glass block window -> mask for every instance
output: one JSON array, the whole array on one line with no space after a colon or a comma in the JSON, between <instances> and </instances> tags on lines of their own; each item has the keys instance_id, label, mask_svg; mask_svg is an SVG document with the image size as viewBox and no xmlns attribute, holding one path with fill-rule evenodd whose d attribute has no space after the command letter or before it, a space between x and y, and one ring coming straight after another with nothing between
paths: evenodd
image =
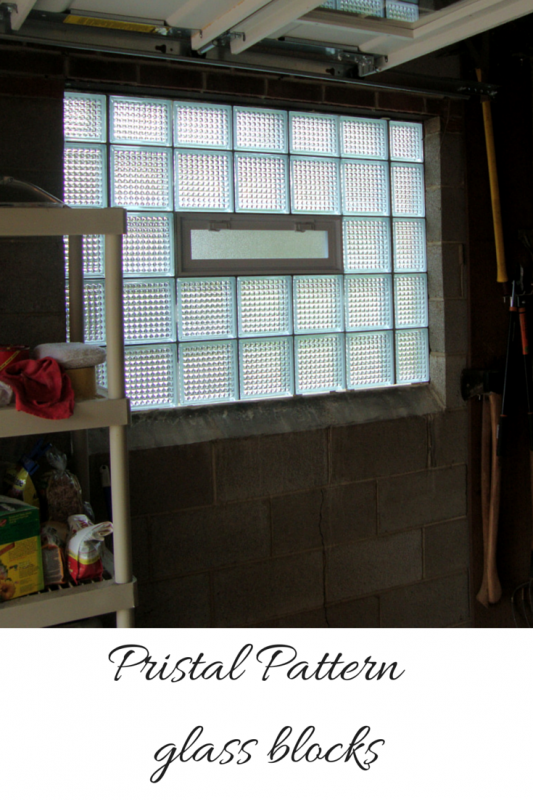
<instances>
[{"instance_id":1,"label":"glass block window","mask_svg":"<svg viewBox=\"0 0 533 800\"><path fill-rule=\"evenodd\" d=\"M235 402L366 389L429 381L423 127L415 122L165 99L68 92L65 97L65 200L74 207L123 206L127 211L127 235L123 238L124 320L127 392L135 409ZM105 346L105 244L102 236L82 237L86 341ZM396 0L332 0L326 6L337 11L381 15L415 4ZM316 268L308 245L316 235L322 249L329 247L323 225L336 226L336 245L329 248L333 266ZM192 264L178 269L181 240L190 235ZM245 274L240 259L265 261L253 274ZM209 250L208 269L196 251L205 245ZM68 282L68 245L65 241L65 267ZM182 226L190 218L202 224ZM99 379L105 381L105 368L99 369Z\"/></svg>"},{"instance_id":2,"label":"glass block window","mask_svg":"<svg viewBox=\"0 0 533 800\"><path fill-rule=\"evenodd\" d=\"M339 11L365 17L371 17L386 18L400 22L416 22L419 18L421 11L426 13L432 10L432 7L421 9L419 7L419 0L328 0L319 6L320 8Z\"/></svg>"}]
</instances>

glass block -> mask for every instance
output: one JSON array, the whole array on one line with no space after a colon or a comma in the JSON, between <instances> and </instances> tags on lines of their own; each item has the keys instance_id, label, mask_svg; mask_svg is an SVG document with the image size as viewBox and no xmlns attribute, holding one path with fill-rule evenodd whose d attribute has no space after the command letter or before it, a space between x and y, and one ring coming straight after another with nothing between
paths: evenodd
<instances>
[{"instance_id":1,"label":"glass block","mask_svg":"<svg viewBox=\"0 0 533 800\"><path fill-rule=\"evenodd\" d=\"M340 156L349 156L363 158L386 159L388 155L387 134L387 120L374 120L362 118L340 117Z\"/></svg>"},{"instance_id":2,"label":"glass block","mask_svg":"<svg viewBox=\"0 0 533 800\"><path fill-rule=\"evenodd\" d=\"M166 100L129 98L123 97L110 97L110 141L118 143L164 145L171 146L171 102Z\"/></svg>"},{"instance_id":3,"label":"glass block","mask_svg":"<svg viewBox=\"0 0 533 800\"><path fill-rule=\"evenodd\" d=\"M337 10L352 13L368 16L383 17L384 15L382 0L337 0Z\"/></svg>"},{"instance_id":4,"label":"glass block","mask_svg":"<svg viewBox=\"0 0 533 800\"><path fill-rule=\"evenodd\" d=\"M293 281L294 307L294 333L314 333L326 331L339 331L343 330L342 309L342 276L294 276Z\"/></svg>"},{"instance_id":5,"label":"glass block","mask_svg":"<svg viewBox=\"0 0 533 800\"><path fill-rule=\"evenodd\" d=\"M67 205L74 207L89 207L102 208L107 205L106 160L106 145L86 145L66 144L64 150L64 200Z\"/></svg>"},{"instance_id":6,"label":"glass block","mask_svg":"<svg viewBox=\"0 0 533 800\"><path fill-rule=\"evenodd\" d=\"M322 3L318 8L335 9L336 7L336 0L326 0L326 2Z\"/></svg>"},{"instance_id":7,"label":"glass block","mask_svg":"<svg viewBox=\"0 0 533 800\"><path fill-rule=\"evenodd\" d=\"M288 149L287 116L287 111L255 108L234 107L234 145L236 150L259 151L263 152L267 151L286 153Z\"/></svg>"},{"instance_id":8,"label":"glass block","mask_svg":"<svg viewBox=\"0 0 533 800\"><path fill-rule=\"evenodd\" d=\"M178 279L177 287L179 340L235 338L236 333L235 292L235 278L230 277L224 278L194 278Z\"/></svg>"},{"instance_id":9,"label":"glass block","mask_svg":"<svg viewBox=\"0 0 533 800\"><path fill-rule=\"evenodd\" d=\"M429 381L429 365L428 336L427 327L419 329L403 330L396 332L396 365L397 375L396 382L402 384Z\"/></svg>"},{"instance_id":10,"label":"glass block","mask_svg":"<svg viewBox=\"0 0 533 800\"><path fill-rule=\"evenodd\" d=\"M386 18L401 21L414 22L419 19L419 11L418 6L410 2L399 2L396 0L386 0Z\"/></svg>"},{"instance_id":11,"label":"glass block","mask_svg":"<svg viewBox=\"0 0 533 800\"><path fill-rule=\"evenodd\" d=\"M391 385L394 381L393 358L393 348L392 331L346 334L346 381L348 389L366 389L374 387Z\"/></svg>"},{"instance_id":12,"label":"glass block","mask_svg":"<svg viewBox=\"0 0 533 800\"><path fill-rule=\"evenodd\" d=\"M393 226L394 268L395 272L425 272L427 268L426 263L426 244L425 221L421 219L412 219L406 220L394 219Z\"/></svg>"},{"instance_id":13,"label":"glass block","mask_svg":"<svg viewBox=\"0 0 533 800\"><path fill-rule=\"evenodd\" d=\"M239 347L240 399L256 399L270 397L284 397L293 395L293 347L292 338L267 338L263 339L240 340Z\"/></svg>"},{"instance_id":14,"label":"glass block","mask_svg":"<svg viewBox=\"0 0 533 800\"><path fill-rule=\"evenodd\" d=\"M64 98L64 139L69 140L101 142L106 142L106 95L97 95L66 92Z\"/></svg>"},{"instance_id":15,"label":"glass block","mask_svg":"<svg viewBox=\"0 0 533 800\"><path fill-rule=\"evenodd\" d=\"M403 216L416 216L423 217L425 213L424 171L422 165L393 163L391 167L392 189L392 206L394 215Z\"/></svg>"},{"instance_id":16,"label":"glass block","mask_svg":"<svg viewBox=\"0 0 533 800\"><path fill-rule=\"evenodd\" d=\"M124 281L123 295L124 311L124 335L126 343L131 343L175 340L175 314L174 281L159 279L157 280L130 280Z\"/></svg>"},{"instance_id":17,"label":"glass block","mask_svg":"<svg viewBox=\"0 0 533 800\"><path fill-rule=\"evenodd\" d=\"M339 182L339 163L337 159L324 159L296 156L291 158L291 208L293 213L309 213L336 214L340 213Z\"/></svg>"},{"instance_id":18,"label":"glass block","mask_svg":"<svg viewBox=\"0 0 533 800\"><path fill-rule=\"evenodd\" d=\"M337 116L298 112L289 112L289 128L290 150L295 153L314 155L326 155L333 156L338 155L339 150L338 135L338 120Z\"/></svg>"},{"instance_id":19,"label":"glass block","mask_svg":"<svg viewBox=\"0 0 533 800\"><path fill-rule=\"evenodd\" d=\"M391 121L389 129L391 159L401 161L412 161L423 162L423 129L422 124L396 121Z\"/></svg>"},{"instance_id":20,"label":"glass block","mask_svg":"<svg viewBox=\"0 0 533 800\"><path fill-rule=\"evenodd\" d=\"M232 144L231 129L231 107L227 106L178 101L174 101L174 146L179 147L199 147L221 149L230 149Z\"/></svg>"},{"instance_id":21,"label":"glass block","mask_svg":"<svg viewBox=\"0 0 533 800\"><path fill-rule=\"evenodd\" d=\"M243 154L235 153L235 210L239 212L256 211L275 213L288 213L288 156Z\"/></svg>"},{"instance_id":22,"label":"glass block","mask_svg":"<svg viewBox=\"0 0 533 800\"><path fill-rule=\"evenodd\" d=\"M97 386L101 386L102 387L107 388L107 365L105 361L104 363L97 365L95 369Z\"/></svg>"},{"instance_id":23,"label":"glass block","mask_svg":"<svg viewBox=\"0 0 533 800\"><path fill-rule=\"evenodd\" d=\"M392 327L392 312L391 279L390 275L365 276L350 276L345 278L346 330L366 330Z\"/></svg>"},{"instance_id":24,"label":"glass block","mask_svg":"<svg viewBox=\"0 0 533 800\"><path fill-rule=\"evenodd\" d=\"M172 210L172 183L170 153L170 149L130 147L113 145L110 149L111 169L111 205L133 209L147 209Z\"/></svg>"},{"instance_id":25,"label":"glass block","mask_svg":"<svg viewBox=\"0 0 533 800\"><path fill-rule=\"evenodd\" d=\"M246 337L262 334L292 334L291 293L291 278L287 276L279 277L238 277L237 282L238 324L239 336Z\"/></svg>"},{"instance_id":26,"label":"glass block","mask_svg":"<svg viewBox=\"0 0 533 800\"><path fill-rule=\"evenodd\" d=\"M82 257L83 273L85 277L92 278L103 277L105 274L105 236L95 234L82 236ZM69 236L63 236L65 257L65 275L68 280L69 268Z\"/></svg>"},{"instance_id":27,"label":"glass block","mask_svg":"<svg viewBox=\"0 0 533 800\"><path fill-rule=\"evenodd\" d=\"M189 150L175 151L175 179L176 207L182 210L201 210L233 211L232 191L233 187L232 164L232 154L223 152L206 152Z\"/></svg>"},{"instance_id":28,"label":"glass block","mask_svg":"<svg viewBox=\"0 0 533 800\"><path fill-rule=\"evenodd\" d=\"M179 345L179 400L181 405L190 405L221 402L230 402L238 399L236 356L236 340L220 342L213 342L183 343Z\"/></svg>"},{"instance_id":29,"label":"glass block","mask_svg":"<svg viewBox=\"0 0 533 800\"><path fill-rule=\"evenodd\" d=\"M142 409L168 407L172 407L177 404L176 379L176 345L170 344L144 346L125 348L125 372L126 394L129 398L133 408Z\"/></svg>"},{"instance_id":30,"label":"glass block","mask_svg":"<svg viewBox=\"0 0 533 800\"><path fill-rule=\"evenodd\" d=\"M395 324L397 328L414 327L424 327L428 325L428 303L427 280L425 274L403 274L395 276Z\"/></svg>"},{"instance_id":31,"label":"glass block","mask_svg":"<svg viewBox=\"0 0 533 800\"><path fill-rule=\"evenodd\" d=\"M342 201L344 214L379 215L387 216L389 212L388 171L388 164L384 162L378 162L347 160L341 160Z\"/></svg>"},{"instance_id":32,"label":"glass block","mask_svg":"<svg viewBox=\"0 0 533 800\"><path fill-rule=\"evenodd\" d=\"M97 344L101 344L105 343L105 285L104 281L91 281L84 281L84 337L86 343Z\"/></svg>"},{"instance_id":33,"label":"glass block","mask_svg":"<svg viewBox=\"0 0 533 800\"><path fill-rule=\"evenodd\" d=\"M157 276L174 275L174 233L173 218L171 214L148 212L144 213L127 213L127 233L123 238L123 272L125 276L146 275Z\"/></svg>"},{"instance_id":34,"label":"glass block","mask_svg":"<svg viewBox=\"0 0 533 800\"><path fill-rule=\"evenodd\" d=\"M345 388L344 367L343 338L342 334L319 336L295 336L295 377L297 394L318 393L339 391Z\"/></svg>"},{"instance_id":35,"label":"glass block","mask_svg":"<svg viewBox=\"0 0 533 800\"><path fill-rule=\"evenodd\" d=\"M376 219L366 218L359 219L349 218L343 218L343 235L344 269L347 272L355 271L360 272L391 272L390 225L389 220L381 218Z\"/></svg>"}]
</instances>

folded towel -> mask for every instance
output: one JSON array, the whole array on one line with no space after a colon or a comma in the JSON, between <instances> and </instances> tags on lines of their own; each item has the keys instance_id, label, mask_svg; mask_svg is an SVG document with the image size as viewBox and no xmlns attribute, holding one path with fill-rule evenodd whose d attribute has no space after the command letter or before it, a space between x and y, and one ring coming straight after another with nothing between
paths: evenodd
<instances>
[{"instance_id":1,"label":"folded towel","mask_svg":"<svg viewBox=\"0 0 533 800\"><path fill-rule=\"evenodd\" d=\"M46 358L39 360L27 359L12 364L0 372L0 380L12 388L15 394L16 409L45 419L64 419L69 417L73 414L74 406L74 393L68 376L63 373L57 361L51 358Z\"/></svg>"},{"instance_id":2,"label":"folded towel","mask_svg":"<svg viewBox=\"0 0 533 800\"><path fill-rule=\"evenodd\" d=\"M54 359L65 368L70 369L74 369L95 366L106 361L106 355L105 350L97 346L83 343L72 342L74 343L49 343L38 345L34 350L34 354L37 359L49 357Z\"/></svg>"}]
</instances>

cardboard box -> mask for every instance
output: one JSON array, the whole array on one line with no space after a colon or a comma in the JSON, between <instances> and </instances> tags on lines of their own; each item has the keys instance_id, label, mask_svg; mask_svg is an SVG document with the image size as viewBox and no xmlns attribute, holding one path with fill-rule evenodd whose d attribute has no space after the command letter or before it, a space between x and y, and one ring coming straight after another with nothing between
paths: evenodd
<instances>
[{"instance_id":1,"label":"cardboard box","mask_svg":"<svg viewBox=\"0 0 533 800\"><path fill-rule=\"evenodd\" d=\"M35 507L14 499L0 495L0 602L8 600L39 591L44 589L41 547L39 511Z\"/></svg>"}]
</instances>

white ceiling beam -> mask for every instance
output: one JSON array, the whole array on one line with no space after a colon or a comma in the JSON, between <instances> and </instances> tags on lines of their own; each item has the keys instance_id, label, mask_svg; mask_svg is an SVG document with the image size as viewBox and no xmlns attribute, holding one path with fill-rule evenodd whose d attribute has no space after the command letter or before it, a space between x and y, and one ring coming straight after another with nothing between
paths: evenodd
<instances>
[{"instance_id":1,"label":"white ceiling beam","mask_svg":"<svg viewBox=\"0 0 533 800\"><path fill-rule=\"evenodd\" d=\"M259 9L265 6L271 0L239 0L230 10L216 18L191 37L191 45L192 49L197 50L208 44L219 36L238 24Z\"/></svg>"},{"instance_id":2,"label":"white ceiling beam","mask_svg":"<svg viewBox=\"0 0 533 800\"><path fill-rule=\"evenodd\" d=\"M243 34L243 38L235 38L230 45L232 54L239 54L261 40L320 5L322 0L273 0L269 4L235 27L232 32Z\"/></svg>"},{"instance_id":3,"label":"white ceiling beam","mask_svg":"<svg viewBox=\"0 0 533 800\"><path fill-rule=\"evenodd\" d=\"M11 26L13 30L19 30L26 19L29 13L35 4L36 0L16 0L17 10L11 11Z\"/></svg>"},{"instance_id":4,"label":"white ceiling beam","mask_svg":"<svg viewBox=\"0 0 533 800\"><path fill-rule=\"evenodd\" d=\"M201 0L188 0L185 2L180 4L176 10L166 17L165 23L172 27L179 27L181 22L201 5Z\"/></svg>"}]
</instances>

